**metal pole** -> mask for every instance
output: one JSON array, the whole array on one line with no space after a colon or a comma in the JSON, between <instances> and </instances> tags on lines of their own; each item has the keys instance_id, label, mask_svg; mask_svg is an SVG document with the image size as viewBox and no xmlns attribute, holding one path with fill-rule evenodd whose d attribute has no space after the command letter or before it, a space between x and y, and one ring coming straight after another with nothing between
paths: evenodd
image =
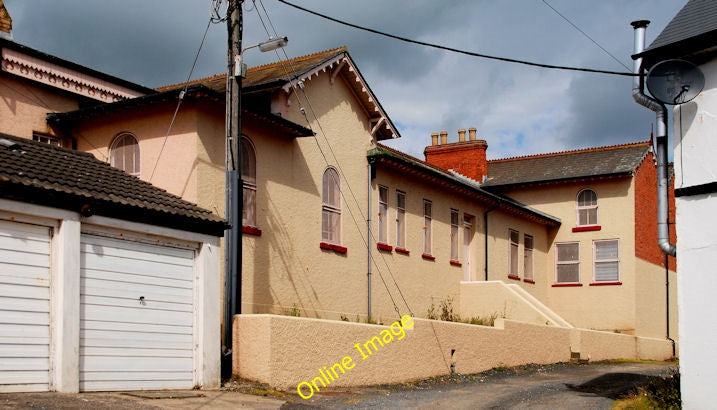
<instances>
[{"instance_id":1,"label":"metal pole","mask_svg":"<svg viewBox=\"0 0 717 410\"><path fill-rule=\"evenodd\" d=\"M226 302L224 354L222 364L222 373L225 378L231 376L233 336L232 325L234 315L241 313L241 297L242 226L243 202L243 183L241 179L242 160L241 155L241 94L242 80L240 71L242 67L238 63L241 53L242 32L243 26L242 6L243 0L230 0L227 11L228 45L227 111L226 178L226 216L230 226L226 239L225 260Z\"/></svg>"}]
</instances>

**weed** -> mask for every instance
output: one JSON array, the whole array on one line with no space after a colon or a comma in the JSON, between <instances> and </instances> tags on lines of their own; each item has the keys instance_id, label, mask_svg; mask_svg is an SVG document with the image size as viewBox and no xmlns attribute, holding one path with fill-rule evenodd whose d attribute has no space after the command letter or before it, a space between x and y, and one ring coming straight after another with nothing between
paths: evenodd
<instances>
[{"instance_id":1,"label":"weed","mask_svg":"<svg viewBox=\"0 0 717 410\"><path fill-rule=\"evenodd\" d=\"M294 303L292 308L286 313L288 316L299 317L301 317L301 311L299 307L298 307L296 303Z\"/></svg>"},{"instance_id":2,"label":"weed","mask_svg":"<svg viewBox=\"0 0 717 410\"><path fill-rule=\"evenodd\" d=\"M350 321L349 320L347 316L348 315L340 314L340 320L346 322Z\"/></svg>"}]
</instances>

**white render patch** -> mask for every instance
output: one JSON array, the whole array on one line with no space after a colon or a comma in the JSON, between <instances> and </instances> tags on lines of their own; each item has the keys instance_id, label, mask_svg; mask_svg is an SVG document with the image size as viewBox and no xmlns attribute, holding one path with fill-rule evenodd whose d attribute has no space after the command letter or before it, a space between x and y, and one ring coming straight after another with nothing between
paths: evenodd
<instances>
[{"instance_id":1,"label":"white render patch","mask_svg":"<svg viewBox=\"0 0 717 410\"><path fill-rule=\"evenodd\" d=\"M191 389L195 384L194 353L195 308L194 303L194 250L163 246L83 234L81 238L80 319L80 391L182 389Z\"/></svg>"},{"instance_id":2,"label":"white render patch","mask_svg":"<svg viewBox=\"0 0 717 410\"><path fill-rule=\"evenodd\" d=\"M0 392L26 391L48 391L50 383L49 347L50 339L50 228L31 224L0 220Z\"/></svg>"},{"instance_id":3,"label":"white render patch","mask_svg":"<svg viewBox=\"0 0 717 410\"><path fill-rule=\"evenodd\" d=\"M102 80L89 75L42 60L8 48L2 48L2 71L41 83L76 94L82 95L102 102L114 102L124 99L138 97L144 95L140 92L116 85L108 81Z\"/></svg>"}]
</instances>

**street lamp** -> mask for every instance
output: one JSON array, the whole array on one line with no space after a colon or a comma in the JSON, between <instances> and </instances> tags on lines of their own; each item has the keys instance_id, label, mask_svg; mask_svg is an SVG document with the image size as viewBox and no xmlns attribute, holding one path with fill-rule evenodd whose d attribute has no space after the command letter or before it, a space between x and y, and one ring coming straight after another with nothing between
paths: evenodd
<instances>
[{"instance_id":1,"label":"street lamp","mask_svg":"<svg viewBox=\"0 0 717 410\"><path fill-rule=\"evenodd\" d=\"M235 71L233 75L237 76L246 77L247 65L243 61L243 56L244 52L250 49L258 47L261 52L267 52L276 50L285 47L288 43L288 37L284 36L285 37L271 38L263 42L242 49L240 54L235 58L234 67Z\"/></svg>"}]
</instances>

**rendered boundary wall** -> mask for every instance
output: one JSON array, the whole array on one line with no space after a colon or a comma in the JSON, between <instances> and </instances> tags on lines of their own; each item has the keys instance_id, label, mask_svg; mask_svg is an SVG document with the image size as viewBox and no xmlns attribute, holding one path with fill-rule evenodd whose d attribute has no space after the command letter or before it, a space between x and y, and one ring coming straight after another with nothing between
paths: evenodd
<instances>
[{"instance_id":1,"label":"rendered boundary wall","mask_svg":"<svg viewBox=\"0 0 717 410\"><path fill-rule=\"evenodd\" d=\"M233 373L242 377L266 383L279 389L296 390L298 384L320 377L329 382L327 387L397 383L450 373L452 365L456 373L467 374L480 372L499 366L512 366L531 363L545 364L570 361L572 352L579 352L582 359L599 360L624 358L662 360L671 358L672 348L668 341L614 333L529 324L497 318L495 327L489 327L414 318L413 327L406 330L395 327L264 314L234 316L234 328ZM394 339L381 346L378 342L372 354L367 354L364 344L375 336ZM343 373L336 370L337 378L327 377L328 369L343 362L350 364ZM405 330L405 337L398 341L398 330ZM385 335L395 331L390 338Z\"/></svg>"}]
</instances>

